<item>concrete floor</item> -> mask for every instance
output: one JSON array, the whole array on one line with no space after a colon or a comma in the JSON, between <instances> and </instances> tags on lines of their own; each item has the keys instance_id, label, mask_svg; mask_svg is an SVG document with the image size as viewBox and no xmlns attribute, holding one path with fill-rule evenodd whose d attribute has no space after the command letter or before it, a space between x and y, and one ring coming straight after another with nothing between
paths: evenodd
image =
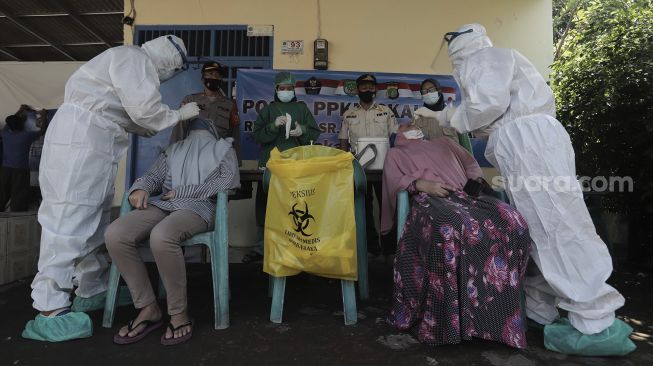
<instances>
[{"instance_id":1,"label":"concrete floor","mask_svg":"<svg viewBox=\"0 0 653 366\"><path fill-rule=\"evenodd\" d=\"M340 297L340 284L336 281L304 275L293 277L288 281L283 324L273 324L268 321L270 301L267 295L267 278L258 264L232 264L230 273L232 290L231 309L231 327L218 332L212 328L212 297L209 265L189 265L189 305L196 324L192 341L180 346L165 348L159 344L159 330L139 343L127 346L117 346L112 343L113 334L136 313L131 307L119 308L112 330L101 327L102 311L91 313L95 329L92 338L56 344L25 340L19 337L25 323L36 314L31 308L29 280L0 288L0 365L80 365L84 366L111 365L408 365L507 365L511 366L556 365L653 365L653 278L645 273L616 273L610 282L627 297L626 305L617 314L635 328L633 337L639 349L624 358L588 358L567 356L544 350L541 330L529 329L527 350L515 350L501 344L479 340L435 348L422 345L409 335L398 331L384 323L391 291L391 269L380 263L370 263L371 300L359 302L359 323L353 326L343 326Z\"/></svg>"}]
</instances>

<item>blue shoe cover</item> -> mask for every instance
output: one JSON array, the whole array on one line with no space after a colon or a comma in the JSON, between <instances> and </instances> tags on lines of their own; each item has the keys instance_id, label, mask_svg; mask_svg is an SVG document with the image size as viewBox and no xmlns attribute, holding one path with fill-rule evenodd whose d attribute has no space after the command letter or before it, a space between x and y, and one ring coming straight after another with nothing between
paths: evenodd
<instances>
[{"instance_id":1,"label":"blue shoe cover","mask_svg":"<svg viewBox=\"0 0 653 366\"><path fill-rule=\"evenodd\" d=\"M79 312L69 312L61 315L50 317L38 314L34 320L30 320L26 325L22 333L23 338L41 341L52 342L58 342L91 337L93 329L91 320L87 314Z\"/></svg>"},{"instance_id":2,"label":"blue shoe cover","mask_svg":"<svg viewBox=\"0 0 653 366\"><path fill-rule=\"evenodd\" d=\"M71 310L77 312L89 312L104 309L106 300L106 291L87 298L76 296L73 300ZM119 286L117 305L118 307L132 304L133 302L127 286Z\"/></svg>"},{"instance_id":3,"label":"blue shoe cover","mask_svg":"<svg viewBox=\"0 0 653 366\"><path fill-rule=\"evenodd\" d=\"M599 333L590 335L585 335L573 327L567 318L562 318L554 323L544 327L544 344L546 349L564 354L586 356L623 356L635 350L637 346L628 338L633 330L629 325L618 319L617 318L611 326Z\"/></svg>"}]
</instances>

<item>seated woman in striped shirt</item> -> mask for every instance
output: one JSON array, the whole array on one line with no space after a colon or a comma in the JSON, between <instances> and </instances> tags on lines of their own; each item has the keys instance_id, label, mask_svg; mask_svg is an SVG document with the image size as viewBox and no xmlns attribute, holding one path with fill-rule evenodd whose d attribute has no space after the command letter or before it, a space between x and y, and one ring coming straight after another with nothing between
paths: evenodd
<instances>
[{"instance_id":1,"label":"seated woman in striped shirt","mask_svg":"<svg viewBox=\"0 0 653 366\"><path fill-rule=\"evenodd\" d=\"M144 264L137 251L138 244L149 238L151 250L167 293L167 304L170 321L165 333L161 336L161 343L167 345L182 343L191 338L192 326L187 308L185 263L180 243L196 234L214 229L215 197L219 190L236 188L240 186L238 163L231 138L221 139L212 124L198 118L191 121L187 138L168 147L145 175L135 181L129 191L129 202L136 209L114 221L106 230L105 240L108 251L128 286L136 308L140 310L138 316L115 335L114 342L121 344L135 343L162 325L162 312L158 304Z\"/></svg>"}]
</instances>

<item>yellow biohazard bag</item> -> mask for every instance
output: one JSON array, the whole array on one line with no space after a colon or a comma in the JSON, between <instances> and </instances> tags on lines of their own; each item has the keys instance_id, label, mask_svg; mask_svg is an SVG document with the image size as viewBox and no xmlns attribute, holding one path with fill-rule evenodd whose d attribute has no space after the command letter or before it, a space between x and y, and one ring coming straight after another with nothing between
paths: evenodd
<instances>
[{"instance_id":1,"label":"yellow biohazard bag","mask_svg":"<svg viewBox=\"0 0 653 366\"><path fill-rule=\"evenodd\" d=\"M356 241L356 227L354 209L353 155L338 149L315 145L292 148L282 152L275 148L272 152L266 168L272 173L269 185L265 224L265 237L264 272L274 276L288 276L306 272L326 277L350 280L357 280Z\"/></svg>"}]
</instances>

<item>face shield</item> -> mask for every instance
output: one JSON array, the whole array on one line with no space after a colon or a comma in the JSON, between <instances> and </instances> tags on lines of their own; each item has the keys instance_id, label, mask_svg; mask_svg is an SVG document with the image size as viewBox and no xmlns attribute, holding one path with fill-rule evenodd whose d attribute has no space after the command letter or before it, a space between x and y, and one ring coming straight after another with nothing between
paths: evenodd
<instances>
[{"instance_id":1,"label":"face shield","mask_svg":"<svg viewBox=\"0 0 653 366\"><path fill-rule=\"evenodd\" d=\"M445 33L444 38L448 45L449 44L454 40L454 39L463 34L469 33L473 32L473 29L469 29L464 31L458 32L449 32Z\"/></svg>"},{"instance_id":2,"label":"face shield","mask_svg":"<svg viewBox=\"0 0 653 366\"><path fill-rule=\"evenodd\" d=\"M460 27L454 32L447 32L443 38L448 42L448 54L454 70L453 71L454 77L461 70L462 66L467 58L474 53L484 48L491 47L492 43L488 37L485 28L479 24L468 24Z\"/></svg>"},{"instance_id":3,"label":"face shield","mask_svg":"<svg viewBox=\"0 0 653 366\"><path fill-rule=\"evenodd\" d=\"M171 79L185 71L189 69L189 64L185 53L181 46L175 42L171 36L167 36L166 38L175 48L179 53L182 63L181 67L176 68L173 70L169 70L162 74L159 78L161 83L162 83Z\"/></svg>"}]
</instances>

